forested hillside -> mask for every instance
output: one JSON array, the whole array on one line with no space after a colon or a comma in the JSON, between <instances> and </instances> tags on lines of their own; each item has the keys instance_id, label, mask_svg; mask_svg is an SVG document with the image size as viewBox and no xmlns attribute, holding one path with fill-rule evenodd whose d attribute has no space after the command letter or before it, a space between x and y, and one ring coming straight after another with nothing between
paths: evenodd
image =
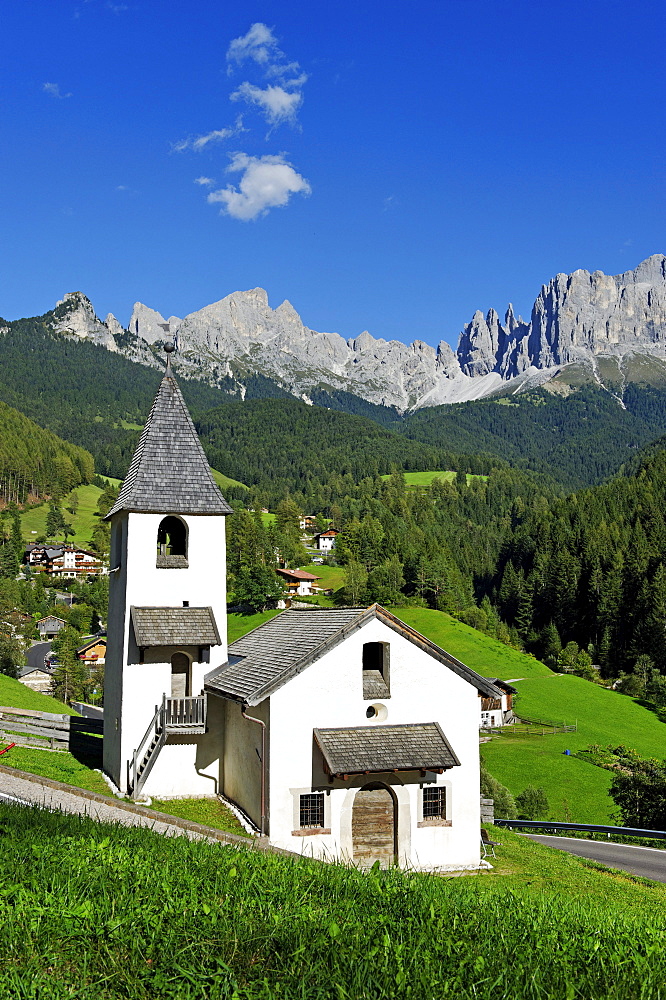
<instances>
[{"instance_id":1,"label":"forested hillside","mask_svg":"<svg viewBox=\"0 0 666 1000\"><path fill-rule=\"evenodd\" d=\"M312 406L293 400L274 399L227 403L200 416L196 425L211 465L228 475L249 485L258 486L268 502L274 504L289 493L302 493L304 506L321 506L331 501L332 491L325 485L333 478L336 483L332 490L346 490L365 477L373 477L390 472L393 466L406 470L424 470L430 468L462 468L471 472L486 472L496 461L454 455L446 449L407 440L401 435L381 427L370 419Z\"/></svg>"},{"instance_id":2,"label":"forested hillside","mask_svg":"<svg viewBox=\"0 0 666 1000\"><path fill-rule=\"evenodd\" d=\"M623 392L622 405L608 390L588 384L566 395L557 395L545 388L517 395L421 409L390 425L414 440L464 453L483 452L501 457L515 466L548 474L570 488L593 485L614 474L635 452L666 431L666 393L650 386L630 383Z\"/></svg>"},{"instance_id":3,"label":"forested hillside","mask_svg":"<svg viewBox=\"0 0 666 1000\"><path fill-rule=\"evenodd\" d=\"M41 317L0 323L8 331L0 334L2 361L0 368L0 399L67 440L83 446L94 455L97 473L123 478L127 470L138 432L145 422L161 377L160 371L130 361L90 342L69 339L54 333L50 327L51 313ZM221 391L197 382L180 380L186 402L193 412L202 411L217 405L228 397Z\"/></svg>"},{"instance_id":4,"label":"forested hillside","mask_svg":"<svg viewBox=\"0 0 666 1000\"><path fill-rule=\"evenodd\" d=\"M0 401L0 498L7 503L23 503L29 494L35 497L45 494L63 495L75 487L92 479L94 472L93 458L89 452L60 438L39 426L21 413Z\"/></svg>"},{"instance_id":5,"label":"forested hillside","mask_svg":"<svg viewBox=\"0 0 666 1000\"><path fill-rule=\"evenodd\" d=\"M575 641L582 647L592 646L596 659L609 673L632 669L640 655L649 656L662 672L666 670L666 437L621 475L600 486L529 507L514 528L501 555L490 593L507 623L516 625L528 643L540 634L547 641Z\"/></svg>"}]
</instances>

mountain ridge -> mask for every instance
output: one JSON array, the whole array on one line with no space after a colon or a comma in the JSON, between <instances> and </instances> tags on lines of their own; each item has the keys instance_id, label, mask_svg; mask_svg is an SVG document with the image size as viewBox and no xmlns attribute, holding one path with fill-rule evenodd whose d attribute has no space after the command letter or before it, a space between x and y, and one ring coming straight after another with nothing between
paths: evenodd
<instances>
[{"instance_id":1,"label":"mountain ridge","mask_svg":"<svg viewBox=\"0 0 666 1000\"><path fill-rule=\"evenodd\" d=\"M239 290L182 318L165 316L137 301L126 328L111 313L101 322L83 292L68 293L54 311L56 331L64 335L90 340L140 363L159 368L156 352L166 339L175 339L179 349L174 366L187 377L200 379L245 399L248 378L267 378L280 390L309 403L314 390L332 393L348 392L372 404L403 411L482 398L496 393L519 392L550 382L570 365L585 365L591 378L599 383L598 358L634 355L666 359L666 256L656 253L631 270L615 276L580 269L568 274L558 274L540 289L528 322L515 315L510 303L502 323L496 310L476 311L461 333L456 351L444 340L436 348L417 338L409 344L376 338L366 331L349 340L336 333L314 331L305 325L288 299L272 310L265 289Z\"/></svg>"}]
</instances>

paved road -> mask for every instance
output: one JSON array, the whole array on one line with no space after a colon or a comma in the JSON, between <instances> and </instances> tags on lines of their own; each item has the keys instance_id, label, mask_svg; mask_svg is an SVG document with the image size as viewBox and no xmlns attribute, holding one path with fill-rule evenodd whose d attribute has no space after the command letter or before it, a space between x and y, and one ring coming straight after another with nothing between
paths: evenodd
<instances>
[{"instance_id":1,"label":"paved road","mask_svg":"<svg viewBox=\"0 0 666 1000\"><path fill-rule=\"evenodd\" d=\"M531 839L550 847L560 849L581 857L592 859L610 867L620 869L642 877L661 882L666 882L666 850L574 838L533 835L529 835Z\"/></svg>"},{"instance_id":2,"label":"paved road","mask_svg":"<svg viewBox=\"0 0 666 1000\"><path fill-rule=\"evenodd\" d=\"M185 835L192 839L207 839L204 834L182 829L175 825L155 819L148 815L135 814L115 806L112 800L105 802L88 799L76 793L74 788L71 792L57 789L2 772L0 772L0 801L18 802L22 804L34 804L46 809L59 810L66 812L87 815L96 820L116 822L125 825L137 825L148 826L159 833L175 836Z\"/></svg>"}]
</instances>

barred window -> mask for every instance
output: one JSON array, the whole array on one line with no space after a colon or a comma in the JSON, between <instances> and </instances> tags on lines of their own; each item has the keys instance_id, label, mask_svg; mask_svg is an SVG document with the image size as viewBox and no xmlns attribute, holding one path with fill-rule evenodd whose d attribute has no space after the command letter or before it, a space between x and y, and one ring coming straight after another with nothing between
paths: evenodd
<instances>
[{"instance_id":1,"label":"barred window","mask_svg":"<svg viewBox=\"0 0 666 1000\"><path fill-rule=\"evenodd\" d=\"M446 791L445 787L439 786L423 787L423 819L439 818L446 819Z\"/></svg>"},{"instance_id":2,"label":"barred window","mask_svg":"<svg viewBox=\"0 0 666 1000\"><path fill-rule=\"evenodd\" d=\"M324 797L323 793L310 793L300 795L300 828L319 827L324 828Z\"/></svg>"}]
</instances>

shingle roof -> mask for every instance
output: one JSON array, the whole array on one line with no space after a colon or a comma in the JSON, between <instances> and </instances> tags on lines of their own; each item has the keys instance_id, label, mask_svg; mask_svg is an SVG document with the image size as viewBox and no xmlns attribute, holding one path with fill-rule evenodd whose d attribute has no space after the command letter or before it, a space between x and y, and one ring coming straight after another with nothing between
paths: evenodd
<instances>
[{"instance_id":1,"label":"shingle roof","mask_svg":"<svg viewBox=\"0 0 666 1000\"><path fill-rule=\"evenodd\" d=\"M169 368L163 378L116 503L108 514L107 519L120 511L195 514L227 514L233 512L216 485L181 392Z\"/></svg>"},{"instance_id":2,"label":"shingle roof","mask_svg":"<svg viewBox=\"0 0 666 1000\"><path fill-rule=\"evenodd\" d=\"M301 570L281 569L276 569L276 572L286 577L303 581L309 581L321 579L322 578Z\"/></svg>"},{"instance_id":3,"label":"shingle roof","mask_svg":"<svg viewBox=\"0 0 666 1000\"><path fill-rule=\"evenodd\" d=\"M144 647L183 645L219 645L221 641L212 608L208 607L139 607L131 606L131 615L137 646Z\"/></svg>"},{"instance_id":4,"label":"shingle roof","mask_svg":"<svg viewBox=\"0 0 666 1000\"><path fill-rule=\"evenodd\" d=\"M459 766L460 762L438 724L433 722L429 723L385 726L324 729L313 729L314 739L322 752L327 770L333 775L380 772L398 770L426 770L437 771Z\"/></svg>"},{"instance_id":5,"label":"shingle roof","mask_svg":"<svg viewBox=\"0 0 666 1000\"><path fill-rule=\"evenodd\" d=\"M205 680L205 689L215 694L252 705L257 705L294 676L346 638L352 632L375 617L432 656L486 695L500 698L501 692L490 681L478 674L381 607L376 604L366 609L289 609L230 645L228 662L209 673Z\"/></svg>"}]
</instances>

